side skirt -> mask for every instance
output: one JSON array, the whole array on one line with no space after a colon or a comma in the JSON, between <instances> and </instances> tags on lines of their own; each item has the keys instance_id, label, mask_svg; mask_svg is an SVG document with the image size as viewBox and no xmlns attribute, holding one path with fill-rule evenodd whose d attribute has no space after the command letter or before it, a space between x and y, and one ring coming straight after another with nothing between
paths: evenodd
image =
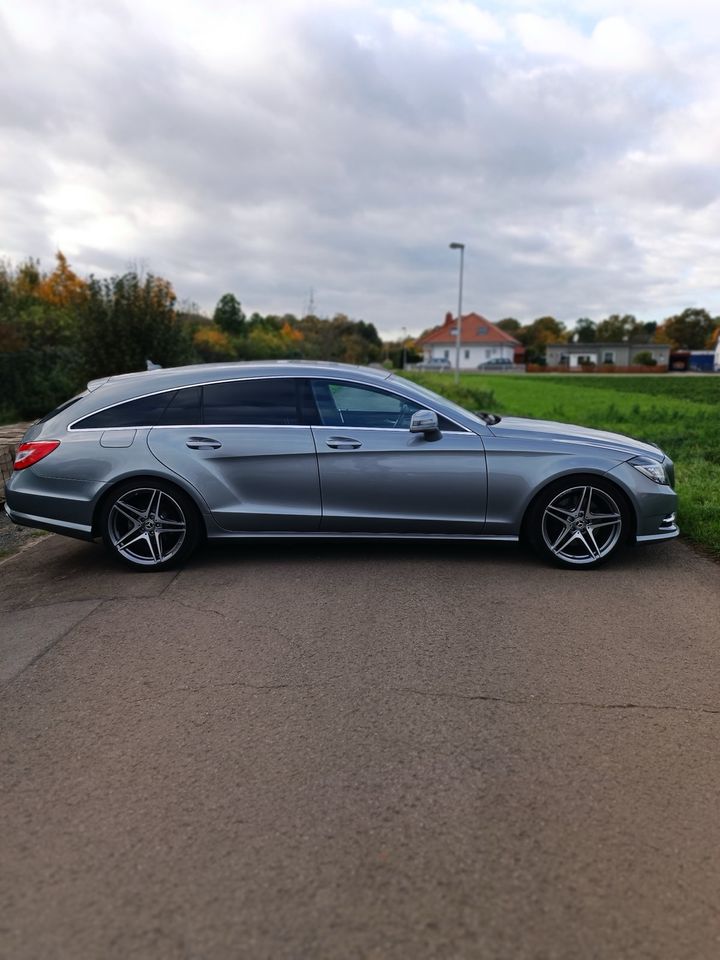
<instances>
[{"instance_id":1,"label":"side skirt","mask_svg":"<svg viewBox=\"0 0 720 960\"><path fill-rule=\"evenodd\" d=\"M330 540L334 539L345 540L401 540L448 541L452 540L518 542L519 536L492 535L399 533L377 533L318 531L259 531L237 532L208 532L208 540L251 539L313 539Z\"/></svg>"}]
</instances>

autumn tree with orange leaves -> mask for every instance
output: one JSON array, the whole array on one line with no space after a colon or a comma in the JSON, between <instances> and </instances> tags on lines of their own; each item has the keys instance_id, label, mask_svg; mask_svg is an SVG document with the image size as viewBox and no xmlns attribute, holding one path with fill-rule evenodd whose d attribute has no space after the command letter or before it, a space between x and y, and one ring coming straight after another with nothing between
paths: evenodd
<instances>
[{"instance_id":1,"label":"autumn tree with orange leaves","mask_svg":"<svg viewBox=\"0 0 720 960\"><path fill-rule=\"evenodd\" d=\"M40 279L36 288L36 297L50 305L68 309L79 306L86 300L88 293L88 282L82 279L71 269L65 255L59 250L56 254L56 269L47 276Z\"/></svg>"}]
</instances>

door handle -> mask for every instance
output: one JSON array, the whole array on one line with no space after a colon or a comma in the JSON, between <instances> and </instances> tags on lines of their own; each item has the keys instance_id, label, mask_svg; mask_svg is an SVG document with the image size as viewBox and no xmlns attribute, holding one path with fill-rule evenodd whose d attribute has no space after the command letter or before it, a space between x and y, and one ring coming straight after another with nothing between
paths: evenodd
<instances>
[{"instance_id":1,"label":"door handle","mask_svg":"<svg viewBox=\"0 0 720 960\"><path fill-rule=\"evenodd\" d=\"M186 440L186 446L191 449L198 450L218 449L222 446L221 442L211 438L199 437L191 437Z\"/></svg>"},{"instance_id":2,"label":"door handle","mask_svg":"<svg viewBox=\"0 0 720 960\"><path fill-rule=\"evenodd\" d=\"M355 449L361 447L361 442L355 439L346 437L331 437L326 440L326 446L335 449L344 450Z\"/></svg>"}]
</instances>

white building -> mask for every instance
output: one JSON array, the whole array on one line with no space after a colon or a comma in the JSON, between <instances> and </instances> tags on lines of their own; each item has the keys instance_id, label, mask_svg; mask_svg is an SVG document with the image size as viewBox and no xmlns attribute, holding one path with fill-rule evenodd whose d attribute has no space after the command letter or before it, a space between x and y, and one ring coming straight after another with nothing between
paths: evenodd
<instances>
[{"instance_id":1,"label":"white building","mask_svg":"<svg viewBox=\"0 0 720 960\"><path fill-rule=\"evenodd\" d=\"M487 363L513 362L516 348L521 346L517 340L480 315L473 313L462 316L461 338L460 369L467 370L475 370ZM453 368L455 364L456 334L457 324L452 315L448 313L442 326L437 327L416 342L416 346L423 351L423 362L428 363L432 360L447 359Z\"/></svg>"}]
</instances>

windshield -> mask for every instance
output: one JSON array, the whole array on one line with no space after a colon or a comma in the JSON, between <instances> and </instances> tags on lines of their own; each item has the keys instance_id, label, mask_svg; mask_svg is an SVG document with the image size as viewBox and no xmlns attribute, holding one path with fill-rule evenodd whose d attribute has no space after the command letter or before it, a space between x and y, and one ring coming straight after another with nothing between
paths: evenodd
<instances>
[{"instance_id":1,"label":"windshield","mask_svg":"<svg viewBox=\"0 0 720 960\"><path fill-rule=\"evenodd\" d=\"M487 421L465 408L443 396L415 382L394 374L388 379L411 387L416 391L434 402L439 402L447 407L468 417L482 426L487 426Z\"/></svg>"}]
</instances>

